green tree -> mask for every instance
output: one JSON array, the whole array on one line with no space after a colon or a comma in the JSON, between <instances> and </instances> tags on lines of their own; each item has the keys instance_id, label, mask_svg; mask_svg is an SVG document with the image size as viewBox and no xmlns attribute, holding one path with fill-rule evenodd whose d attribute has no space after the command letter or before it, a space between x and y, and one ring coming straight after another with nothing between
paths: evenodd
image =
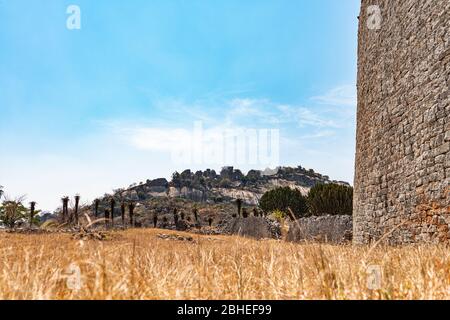
<instances>
[{"instance_id":1,"label":"green tree","mask_svg":"<svg viewBox=\"0 0 450 320\"><path fill-rule=\"evenodd\" d=\"M261 197L259 205L264 212L269 213L273 212L278 210L284 213L284 215L288 215L288 208L290 208L294 214L296 218L300 218L306 216L308 210L306 198L302 194L299 190L295 190L288 187L281 187L267 192Z\"/></svg>"},{"instance_id":2,"label":"green tree","mask_svg":"<svg viewBox=\"0 0 450 320\"><path fill-rule=\"evenodd\" d=\"M11 229L15 227L18 223L27 219L28 214L28 210L22 203L22 199L18 199L14 200L5 200L0 207L0 219L3 224L7 227Z\"/></svg>"},{"instance_id":3,"label":"green tree","mask_svg":"<svg viewBox=\"0 0 450 320\"><path fill-rule=\"evenodd\" d=\"M334 184L318 184L310 190L308 197L308 207L311 214L316 216L325 215L352 215L353 188L349 186Z\"/></svg>"}]
</instances>

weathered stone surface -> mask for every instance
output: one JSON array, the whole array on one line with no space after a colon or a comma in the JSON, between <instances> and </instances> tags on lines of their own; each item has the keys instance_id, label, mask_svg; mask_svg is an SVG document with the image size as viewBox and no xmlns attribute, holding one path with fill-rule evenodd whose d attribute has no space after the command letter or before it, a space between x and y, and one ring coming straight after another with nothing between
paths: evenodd
<instances>
[{"instance_id":1,"label":"weathered stone surface","mask_svg":"<svg viewBox=\"0 0 450 320\"><path fill-rule=\"evenodd\" d=\"M291 223L289 229L287 236L287 241L297 242L305 240L306 241L315 241L339 244L347 242L351 240L352 230L352 216L334 216L326 215L328 216L311 217L303 218Z\"/></svg>"},{"instance_id":2,"label":"weathered stone surface","mask_svg":"<svg viewBox=\"0 0 450 320\"><path fill-rule=\"evenodd\" d=\"M231 222L230 227L230 233L233 234L245 237L249 237L257 239L267 239L274 238L274 235L272 233L271 226L268 220L263 218L255 217L249 217L247 218L236 218Z\"/></svg>"},{"instance_id":3,"label":"weathered stone surface","mask_svg":"<svg viewBox=\"0 0 450 320\"><path fill-rule=\"evenodd\" d=\"M449 242L450 190L449 166L450 150L449 138L450 134L450 0L407 0L401 1L379 0L362 0L359 31L358 66L358 85L357 144L354 199L354 243L366 243L383 238L387 243L397 244L421 242ZM369 16L367 10L370 5L379 5L382 19L379 30L368 27L368 21L375 18Z\"/></svg>"}]
</instances>

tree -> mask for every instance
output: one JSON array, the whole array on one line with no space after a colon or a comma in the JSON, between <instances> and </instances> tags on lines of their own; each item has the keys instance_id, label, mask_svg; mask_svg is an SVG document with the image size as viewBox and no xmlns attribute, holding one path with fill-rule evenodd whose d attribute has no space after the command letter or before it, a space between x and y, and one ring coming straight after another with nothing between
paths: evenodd
<instances>
[{"instance_id":1,"label":"tree","mask_svg":"<svg viewBox=\"0 0 450 320\"><path fill-rule=\"evenodd\" d=\"M310 190L308 197L308 205L310 213L315 216L326 215L352 215L353 193L353 189L352 187L336 184L318 184Z\"/></svg>"},{"instance_id":2,"label":"tree","mask_svg":"<svg viewBox=\"0 0 450 320\"><path fill-rule=\"evenodd\" d=\"M0 199L1 199L4 193L3 186L0 185Z\"/></svg>"},{"instance_id":3,"label":"tree","mask_svg":"<svg viewBox=\"0 0 450 320\"><path fill-rule=\"evenodd\" d=\"M75 205L74 212L75 224L78 225L79 221L79 207L80 199L80 195L77 194L75 197Z\"/></svg>"},{"instance_id":4,"label":"tree","mask_svg":"<svg viewBox=\"0 0 450 320\"><path fill-rule=\"evenodd\" d=\"M126 206L124 201L122 201L121 204L121 212L122 226L125 226L125 216Z\"/></svg>"},{"instance_id":5,"label":"tree","mask_svg":"<svg viewBox=\"0 0 450 320\"><path fill-rule=\"evenodd\" d=\"M195 206L193 209L194 218L195 216L195 221L198 222L198 210Z\"/></svg>"},{"instance_id":6,"label":"tree","mask_svg":"<svg viewBox=\"0 0 450 320\"><path fill-rule=\"evenodd\" d=\"M13 229L18 223L27 219L28 210L22 203L24 199L23 197L14 200L10 200L6 199L0 207L0 219L3 224L8 228Z\"/></svg>"},{"instance_id":7,"label":"tree","mask_svg":"<svg viewBox=\"0 0 450 320\"><path fill-rule=\"evenodd\" d=\"M33 225L33 221L35 216L35 210L36 202L32 201L34 202L30 202L30 207L29 224L29 225L31 229Z\"/></svg>"},{"instance_id":8,"label":"tree","mask_svg":"<svg viewBox=\"0 0 450 320\"><path fill-rule=\"evenodd\" d=\"M130 202L128 206L129 208L129 213L130 223L131 227L134 227L134 214L135 204L132 202Z\"/></svg>"},{"instance_id":9,"label":"tree","mask_svg":"<svg viewBox=\"0 0 450 320\"><path fill-rule=\"evenodd\" d=\"M175 226L179 225L178 224L178 212L177 208L174 208L173 214Z\"/></svg>"},{"instance_id":10,"label":"tree","mask_svg":"<svg viewBox=\"0 0 450 320\"><path fill-rule=\"evenodd\" d=\"M94 214L96 218L98 216L98 212L100 200L99 199L95 199L94 202Z\"/></svg>"},{"instance_id":11,"label":"tree","mask_svg":"<svg viewBox=\"0 0 450 320\"><path fill-rule=\"evenodd\" d=\"M238 198L236 201L237 209L238 213L238 217L242 216L241 215L241 211L242 205L243 202L242 199Z\"/></svg>"},{"instance_id":12,"label":"tree","mask_svg":"<svg viewBox=\"0 0 450 320\"><path fill-rule=\"evenodd\" d=\"M108 228L108 226L110 219L110 213L108 209L105 209L104 211L105 227L106 228Z\"/></svg>"},{"instance_id":13,"label":"tree","mask_svg":"<svg viewBox=\"0 0 450 320\"><path fill-rule=\"evenodd\" d=\"M271 213L277 210L281 211L285 216L288 215L288 208L290 208L294 214L295 218L300 218L306 216L308 211L307 202L306 198L302 194L299 190L295 190L288 187L281 187L267 192L261 197L259 205L263 211L267 213Z\"/></svg>"},{"instance_id":14,"label":"tree","mask_svg":"<svg viewBox=\"0 0 450 320\"><path fill-rule=\"evenodd\" d=\"M155 229L157 227L158 219L157 213L155 212L153 216L153 223Z\"/></svg>"},{"instance_id":15,"label":"tree","mask_svg":"<svg viewBox=\"0 0 450 320\"><path fill-rule=\"evenodd\" d=\"M63 204L62 211L62 219L63 223L67 221L66 220L68 217L68 209L69 197L66 196L61 199Z\"/></svg>"},{"instance_id":16,"label":"tree","mask_svg":"<svg viewBox=\"0 0 450 320\"><path fill-rule=\"evenodd\" d=\"M114 198L115 197L111 197L110 201L111 213L111 226L114 227L114 220L115 206L116 202Z\"/></svg>"}]
</instances>

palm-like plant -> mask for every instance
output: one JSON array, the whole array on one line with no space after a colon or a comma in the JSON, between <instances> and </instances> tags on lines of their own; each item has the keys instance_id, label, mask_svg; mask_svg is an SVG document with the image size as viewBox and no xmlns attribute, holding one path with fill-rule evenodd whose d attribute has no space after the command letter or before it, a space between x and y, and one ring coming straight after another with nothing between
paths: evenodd
<instances>
[{"instance_id":1,"label":"palm-like plant","mask_svg":"<svg viewBox=\"0 0 450 320\"><path fill-rule=\"evenodd\" d=\"M121 213L122 225L125 226L125 202L122 201L121 204Z\"/></svg>"},{"instance_id":2,"label":"palm-like plant","mask_svg":"<svg viewBox=\"0 0 450 320\"><path fill-rule=\"evenodd\" d=\"M29 223L30 229L31 229L33 225L33 221L35 214L35 210L36 202L32 201L34 202L30 202L30 210Z\"/></svg>"},{"instance_id":3,"label":"palm-like plant","mask_svg":"<svg viewBox=\"0 0 450 320\"><path fill-rule=\"evenodd\" d=\"M26 220L28 210L24 207L22 203L24 197L13 200L5 200L0 208L0 219L4 225L11 229L13 229L21 221Z\"/></svg>"},{"instance_id":4,"label":"palm-like plant","mask_svg":"<svg viewBox=\"0 0 450 320\"><path fill-rule=\"evenodd\" d=\"M198 210L199 209L195 208L194 207L193 212L195 219L195 221L198 222Z\"/></svg>"},{"instance_id":5,"label":"palm-like plant","mask_svg":"<svg viewBox=\"0 0 450 320\"><path fill-rule=\"evenodd\" d=\"M128 206L129 208L130 225L133 227L134 225L134 214L135 204L132 202L130 202Z\"/></svg>"},{"instance_id":6,"label":"palm-like plant","mask_svg":"<svg viewBox=\"0 0 450 320\"><path fill-rule=\"evenodd\" d=\"M111 226L114 227L114 218L115 206L115 202L116 204L114 197L111 197L110 201L111 213Z\"/></svg>"},{"instance_id":7,"label":"palm-like plant","mask_svg":"<svg viewBox=\"0 0 450 320\"><path fill-rule=\"evenodd\" d=\"M99 199L95 199L94 202L94 216L96 217L98 216L98 212L100 200Z\"/></svg>"},{"instance_id":8,"label":"palm-like plant","mask_svg":"<svg viewBox=\"0 0 450 320\"><path fill-rule=\"evenodd\" d=\"M108 226L110 219L110 213L108 209L105 209L104 213L105 223L105 228L108 228Z\"/></svg>"},{"instance_id":9,"label":"palm-like plant","mask_svg":"<svg viewBox=\"0 0 450 320\"><path fill-rule=\"evenodd\" d=\"M237 208L238 212L238 217L242 216L241 215L241 211L242 205L243 202L242 199L238 198L236 201Z\"/></svg>"},{"instance_id":10,"label":"palm-like plant","mask_svg":"<svg viewBox=\"0 0 450 320\"><path fill-rule=\"evenodd\" d=\"M154 228L156 228L158 220L158 217L156 213L154 213L153 220Z\"/></svg>"},{"instance_id":11,"label":"palm-like plant","mask_svg":"<svg viewBox=\"0 0 450 320\"><path fill-rule=\"evenodd\" d=\"M67 221L68 217L68 209L69 197L66 196L62 198L63 207L62 210L62 221L65 222Z\"/></svg>"},{"instance_id":12,"label":"palm-like plant","mask_svg":"<svg viewBox=\"0 0 450 320\"><path fill-rule=\"evenodd\" d=\"M178 222L178 215L177 208L175 208L173 212L175 226L177 226Z\"/></svg>"},{"instance_id":13,"label":"palm-like plant","mask_svg":"<svg viewBox=\"0 0 450 320\"><path fill-rule=\"evenodd\" d=\"M79 221L79 209L80 195L76 195L75 198L75 203L74 214L75 224L78 225Z\"/></svg>"}]
</instances>

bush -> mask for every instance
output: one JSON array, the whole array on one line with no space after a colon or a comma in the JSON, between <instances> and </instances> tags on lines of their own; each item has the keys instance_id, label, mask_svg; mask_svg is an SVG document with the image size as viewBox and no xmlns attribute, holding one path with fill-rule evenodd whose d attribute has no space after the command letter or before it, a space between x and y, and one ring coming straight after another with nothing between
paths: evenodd
<instances>
[{"instance_id":1,"label":"bush","mask_svg":"<svg viewBox=\"0 0 450 320\"><path fill-rule=\"evenodd\" d=\"M306 198L303 196L299 190L295 190L288 187L282 187L267 192L261 197L260 201L260 205L261 209L268 213L273 212L278 210L284 213L284 215L288 215L288 207L292 210L296 218L300 218L306 216L308 210Z\"/></svg>"},{"instance_id":2,"label":"bush","mask_svg":"<svg viewBox=\"0 0 450 320\"><path fill-rule=\"evenodd\" d=\"M12 228L16 227L18 223L25 221L27 218L28 210L23 205L21 200L5 200L0 206L0 221L7 227L12 229Z\"/></svg>"},{"instance_id":3,"label":"bush","mask_svg":"<svg viewBox=\"0 0 450 320\"><path fill-rule=\"evenodd\" d=\"M335 184L319 184L310 189L307 200L308 202L308 207L311 214L315 216L328 215L352 215L353 189L352 187Z\"/></svg>"}]
</instances>

